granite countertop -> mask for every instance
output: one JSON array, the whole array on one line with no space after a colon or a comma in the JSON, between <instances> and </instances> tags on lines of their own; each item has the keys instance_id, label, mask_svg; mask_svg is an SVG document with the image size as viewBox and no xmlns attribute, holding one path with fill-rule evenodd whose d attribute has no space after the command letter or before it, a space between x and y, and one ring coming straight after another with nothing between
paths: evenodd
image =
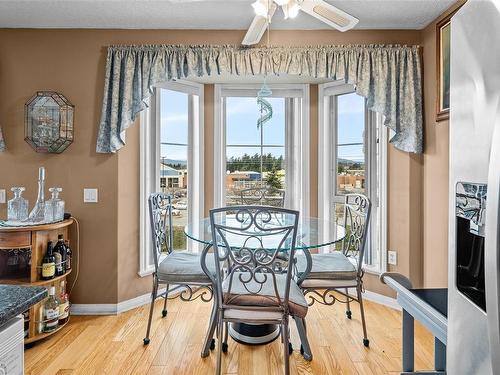
<instances>
[{"instance_id":1,"label":"granite countertop","mask_svg":"<svg viewBox=\"0 0 500 375\"><path fill-rule=\"evenodd\" d=\"M0 327L2 326L14 317L27 310L33 305L45 298L48 294L47 289L43 287L21 286L0 284Z\"/></svg>"}]
</instances>

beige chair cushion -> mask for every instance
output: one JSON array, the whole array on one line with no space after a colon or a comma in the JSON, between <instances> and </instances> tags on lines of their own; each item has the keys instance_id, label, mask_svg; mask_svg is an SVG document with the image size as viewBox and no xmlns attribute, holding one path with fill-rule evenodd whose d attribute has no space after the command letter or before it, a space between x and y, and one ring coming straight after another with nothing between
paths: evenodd
<instances>
[{"instance_id":1,"label":"beige chair cushion","mask_svg":"<svg viewBox=\"0 0 500 375\"><path fill-rule=\"evenodd\" d=\"M192 283L211 283L210 278L206 275L201 267L201 254L184 251L173 251L162 260L158 267L158 276L160 280L173 283L183 283L187 284ZM215 276L215 263L213 254L209 253L207 256L207 266L210 272Z\"/></svg>"},{"instance_id":2,"label":"beige chair cushion","mask_svg":"<svg viewBox=\"0 0 500 375\"><path fill-rule=\"evenodd\" d=\"M223 285L224 301L228 304L243 306L278 307L278 301L275 294L273 282L271 274L267 274L267 280L262 286L253 280L246 284L242 283L239 278L240 275L246 275L243 273L233 273L231 289L229 292L229 277L224 280ZM292 280L290 285L289 302L288 307L291 315L303 318L307 315L308 306L304 296L301 290L296 283ZM283 298L285 289L286 275L279 273L276 277L276 284L280 298ZM258 294L252 294L251 292L258 292Z\"/></svg>"},{"instance_id":3,"label":"beige chair cushion","mask_svg":"<svg viewBox=\"0 0 500 375\"><path fill-rule=\"evenodd\" d=\"M305 279L319 279L342 280L352 280L357 278L357 271L355 265L342 253L338 251L324 254L311 254L312 260L312 266L311 271ZM307 265L307 261L305 255L297 255L297 268L299 272L304 272Z\"/></svg>"}]
</instances>

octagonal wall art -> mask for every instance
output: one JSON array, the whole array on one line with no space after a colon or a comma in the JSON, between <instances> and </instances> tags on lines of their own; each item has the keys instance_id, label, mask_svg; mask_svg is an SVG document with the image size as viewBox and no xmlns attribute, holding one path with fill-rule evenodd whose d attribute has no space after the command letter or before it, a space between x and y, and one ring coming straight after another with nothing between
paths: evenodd
<instances>
[{"instance_id":1,"label":"octagonal wall art","mask_svg":"<svg viewBox=\"0 0 500 375\"><path fill-rule=\"evenodd\" d=\"M73 142L74 136L73 119L74 107L64 95L51 91L39 91L25 104L25 140L36 152L45 153L61 153Z\"/></svg>"}]
</instances>

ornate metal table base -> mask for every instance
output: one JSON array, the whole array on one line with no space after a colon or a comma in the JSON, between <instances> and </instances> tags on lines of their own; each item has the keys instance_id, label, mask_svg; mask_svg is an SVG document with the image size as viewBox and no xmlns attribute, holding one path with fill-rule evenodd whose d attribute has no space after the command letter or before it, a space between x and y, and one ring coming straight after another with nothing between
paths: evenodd
<instances>
[{"instance_id":1,"label":"ornate metal table base","mask_svg":"<svg viewBox=\"0 0 500 375\"><path fill-rule=\"evenodd\" d=\"M241 323L229 323L229 334L233 339L239 343L250 345L264 345L269 343L273 341L280 336L280 330L278 325L271 324L257 325Z\"/></svg>"}]
</instances>

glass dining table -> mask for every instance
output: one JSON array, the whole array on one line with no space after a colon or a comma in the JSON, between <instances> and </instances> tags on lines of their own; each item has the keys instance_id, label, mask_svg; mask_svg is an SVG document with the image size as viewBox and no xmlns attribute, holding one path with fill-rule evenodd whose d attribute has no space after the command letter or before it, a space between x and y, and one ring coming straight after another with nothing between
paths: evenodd
<instances>
[{"instance_id":1,"label":"glass dining table","mask_svg":"<svg viewBox=\"0 0 500 375\"><path fill-rule=\"evenodd\" d=\"M296 247L297 250L308 250L312 252L322 252L321 248L325 248L333 245L343 240L346 234L345 228L332 221L328 221L312 217L300 218L297 230ZM243 344L258 345L266 344L276 339L280 334L278 326L270 324L258 325L240 323L231 323L229 327L229 333L234 340ZM201 244L205 247L211 247L213 243L210 222L210 218L208 217L198 221L192 222L185 226L184 231L185 235L190 239ZM237 221L233 215L226 216L226 223L232 222L236 225ZM265 248L272 248L273 243L265 245Z\"/></svg>"}]
</instances>

